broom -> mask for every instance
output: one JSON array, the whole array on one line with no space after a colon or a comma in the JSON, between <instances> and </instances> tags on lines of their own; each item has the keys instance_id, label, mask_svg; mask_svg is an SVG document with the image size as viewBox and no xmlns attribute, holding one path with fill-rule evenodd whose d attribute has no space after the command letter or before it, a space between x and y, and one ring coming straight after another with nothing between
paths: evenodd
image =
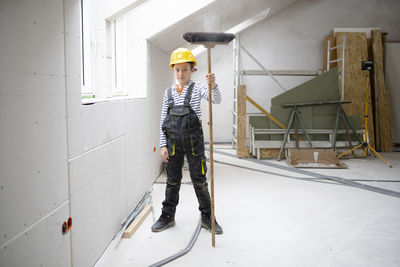
<instances>
[{"instance_id":1,"label":"broom","mask_svg":"<svg viewBox=\"0 0 400 267\"><path fill-rule=\"evenodd\" d=\"M211 73L211 49L216 45L226 45L235 38L235 34L226 33L204 32L188 32L183 35L183 39L192 44L200 44L207 48L207 55L208 73ZM215 247L215 216L214 193L214 176L213 153L213 139L212 106L212 93L211 84L208 84L208 96L209 118L209 129L210 161L210 173L211 195L211 217L212 239L212 246Z\"/></svg>"}]
</instances>

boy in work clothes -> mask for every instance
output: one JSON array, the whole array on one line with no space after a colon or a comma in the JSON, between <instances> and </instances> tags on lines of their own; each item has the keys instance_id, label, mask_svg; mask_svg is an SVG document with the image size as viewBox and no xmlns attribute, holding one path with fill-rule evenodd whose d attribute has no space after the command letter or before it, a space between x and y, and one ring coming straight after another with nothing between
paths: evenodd
<instances>
[{"instance_id":1,"label":"boy in work clothes","mask_svg":"<svg viewBox=\"0 0 400 267\"><path fill-rule=\"evenodd\" d=\"M158 221L153 224L152 229L153 232L159 232L175 225L175 213L179 198L179 193L182 176L182 169L184 162L184 156L186 155L188 162L190 175L199 204L199 209L201 213L201 226L211 231L211 207L210 196L206 179L206 174L207 170L202 127L200 119L201 115L201 108L200 106L201 98L208 100L208 87L198 82L192 82L191 77L197 63L191 51L185 48L178 48L171 54L170 66L173 70L178 83L168 88L165 92L162 108L160 126L160 148L162 161L168 164L166 165L167 175L167 180L165 196L163 203L162 213ZM212 73L206 75L206 80L212 87L212 102L218 105L221 101L221 95L218 87L215 81L215 75ZM215 233L220 234L224 233L221 227L215 220Z\"/></svg>"}]
</instances>

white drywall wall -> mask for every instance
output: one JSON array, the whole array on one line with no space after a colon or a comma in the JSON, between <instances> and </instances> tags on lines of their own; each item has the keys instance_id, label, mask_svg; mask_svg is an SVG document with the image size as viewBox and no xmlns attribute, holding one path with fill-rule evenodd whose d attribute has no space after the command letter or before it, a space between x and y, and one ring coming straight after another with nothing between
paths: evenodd
<instances>
[{"instance_id":1,"label":"white drywall wall","mask_svg":"<svg viewBox=\"0 0 400 267\"><path fill-rule=\"evenodd\" d=\"M400 21L399 13L400 7L400 1L392 0L371 0L367 1L359 0L300 0L279 12L248 29L240 34L242 45L248 50L268 69L304 69L312 70L323 69L323 50L324 38L336 27L380 27L383 32L388 32L388 40L400 40L400 32L398 28ZM232 61L232 49L220 46L212 50L213 70L217 74L217 79L223 91L223 102L220 107L216 107L213 116L215 128L219 127L214 131L214 140L231 142L232 128L227 124L232 122L233 71L233 67L229 65ZM249 76L242 78L242 84L247 85L247 93L258 103L268 110L271 98L282 93L282 89L268 77L264 76L257 77ZM281 82L283 86L289 89L309 79L304 77L275 77ZM259 67L242 51L242 69L259 69ZM199 64L199 74L195 79L201 79L206 67L206 60L205 53L198 57ZM248 103L247 112L260 112Z\"/></svg>"},{"instance_id":2,"label":"white drywall wall","mask_svg":"<svg viewBox=\"0 0 400 267\"><path fill-rule=\"evenodd\" d=\"M385 43L385 84L390 93L392 116L393 142L400 143L400 88L400 42L394 43Z\"/></svg>"},{"instance_id":3,"label":"white drywall wall","mask_svg":"<svg viewBox=\"0 0 400 267\"><path fill-rule=\"evenodd\" d=\"M152 143L156 149L156 151L153 155L153 165L154 177L158 176L160 172L160 164L161 160L159 148L159 133L161 110L162 103L165 91L174 81L174 75L172 71L169 66L170 55L162 51L157 47L148 42L148 69L149 73L148 86L149 90L148 91L149 98L151 99L151 111L152 111L150 119L152 127ZM169 64L165 64L166 61Z\"/></svg>"},{"instance_id":4,"label":"white drywall wall","mask_svg":"<svg viewBox=\"0 0 400 267\"><path fill-rule=\"evenodd\" d=\"M125 163L124 159L125 155L125 142L124 137L120 137L85 154L69 162L71 182L70 186L71 194L71 212L74 219L74 226L72 230L72 252L74 266L92 266L112 239L115 234L120 230L120 224L127 214L125 201L126 197Z\"/></svg>"},{"instance_id":5,"label":"white drywall wall","mask_svg":"<svg viewBox=\"0 0 400 267\"><path fill-rule=\"evenodd\" d=\"M229 142L232 135L232 126L233 120L231 111L233 111L233 67L232 44L227 45L218 45L211 50L211 57L212 71L216 76L216 82L220 88L222 100L221 104L213 105L213 136L214 142ZM207 72L207 60L206 53L202 53L197 59L198 64L197 68L198 70L192 77L193 80L202 82L206 84L205 76ZM201 120L202 119L203 130L205 137L205 141L208 142L209 128L209 117L208 102L203 99L201 107L203 112Z\"/></svg>"},{"instance_id":6,"label":"white drywall wall","mask_svg":"<svg viewBox=\"0 0 400 267\"><path fill-rule=\"evenodd\" d=\"M81 105L81 57L80 0L50 1L38 0L21 2L9 0L0 2L0 34L1 38L0 55L0 148L2 152L0 158L0 266L92 266L121 227L121 222L138 203L159 173L161 166L158 146L161 100L165 89L172 81L170 73L159 61L166 62L170 56L143 40L147 60L141 65L149 72L145 83L148 98ZM109 14L104 10L104 14L96 19L97 47L96 84L101 88L108 85L107 75L110 65L105 56L105 18ZM70 215L73 219L73 228L65 235L61 234L61 225Z\"/></svg>"},{"instance_id":7,"label":"white drywall wall","mask_svg":"<svg viewBox=\"0 0 400 267\"><path fill-rule=\"evenodd\" d=\"M71 43L70 76L70 83L67 87L68 139L71 200L71 214L75 221L72 231L73 266L88 266L94 264L104 250L121 228L121 223L139 202L159 174L161 165L158 147L160 98L165 88L165 84L169 84L170 78L160 71L159 60L165 61L168 55L152 47L140 34L136 35L133 30L130 38L137 43L137 47L130 47L129 57L136 58L129 65L128 71L132 76L144 78L137 82L128 83L130 91L145 86L147 91L146 98L104 102L87 105L81 105L80 74L75 71L80 69L80 42L78 38ZM96 47L96 69L95 73L96 95L102 96L104 87L109 86L111 77L110 71L111 61L106 55L106 25L105 20L113 3L106 1L95 1L94 5L93 24ZM72 24L71 35L79 37L79 23ZM75 16L75 22L80 20Z\"/></svg>"},{"instance_id":8,"label":"white drywall wall","mask_svg":"<svg viewBox=\"0 0 400 267\"><path fill-rule=\"evenodd\" d=\"M69 218L67 158L66 115L65 99L64 14L63 1L46 1L42 0L26 1L0 1L0 123L0 152L0 266L70 266L70 234L61 235L61 224Z\"/></svg>"}]
</instances>

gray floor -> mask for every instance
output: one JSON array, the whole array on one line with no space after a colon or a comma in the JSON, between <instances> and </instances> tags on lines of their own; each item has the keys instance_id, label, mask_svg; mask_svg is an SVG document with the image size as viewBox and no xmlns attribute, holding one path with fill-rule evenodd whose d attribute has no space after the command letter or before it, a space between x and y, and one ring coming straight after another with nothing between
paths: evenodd
<instances>
[{"instance_id":1,"label":"gray floor","mask_svg":"<svg viewBox=\"0 0 400 267\"><path fill-rule=\"evenodd\" d=\"M342 185L329 181L317 181L311 177L238 159L220 154L213 154L216 161L253 168L269 172L267 173L235 167L221 163L215 163L215 198L217 218L224 230L224 234L216 237L216 247L211 247L211 234L203 228L196 243L190 252L166 266L340 266L400 266L400 198ZM180 202L176 216L176 226L161 233L152 233L150 229L154 219L151 213L131 239L116 239L101 257L96 266L147 266L180 251L187 245L198 223L199 215L197 202L192 185L186 183L181 186ZM388 168L381 160L372 158L344 160L348 169L308 169L313 172L338 176L348 179L389 180L394 182L364 181L362 183L400 192L400 153L383 153L384 158L392 163L393 169ZM157 183L153 185L152 196L156 219L159 215L164 194L165 184ZM219 151L234 153L230 149L219 147ZM277 162L272 160L268 162L287 166L285 162ZM186 170L184 182L190 181ZM161 182L166 177L159 177Z\"/></svg>"}]
</instances>

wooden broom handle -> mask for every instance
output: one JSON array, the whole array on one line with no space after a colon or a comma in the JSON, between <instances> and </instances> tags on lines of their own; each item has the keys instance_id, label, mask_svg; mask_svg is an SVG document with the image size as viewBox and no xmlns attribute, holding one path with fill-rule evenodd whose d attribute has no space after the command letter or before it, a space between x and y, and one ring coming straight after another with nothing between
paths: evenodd
<instances>
[{"instance_id":1,"label":"wooden broom handle","mask_svg":"<svg viewBox=\"0 0 400 267\"><path fill-rule=\"evenodd\" d=\"M210 173L211 195L211 219L212 241L212 246L215 247L215 216L214 193L214 175L213 152L213 132L212 109L212 90L211 85L212 84L208 83L208 95L209 117L209 141L210 163ZM211 48L207 46L207 55L208 73L211 73Z\"/></svg>"}]
</instances>

